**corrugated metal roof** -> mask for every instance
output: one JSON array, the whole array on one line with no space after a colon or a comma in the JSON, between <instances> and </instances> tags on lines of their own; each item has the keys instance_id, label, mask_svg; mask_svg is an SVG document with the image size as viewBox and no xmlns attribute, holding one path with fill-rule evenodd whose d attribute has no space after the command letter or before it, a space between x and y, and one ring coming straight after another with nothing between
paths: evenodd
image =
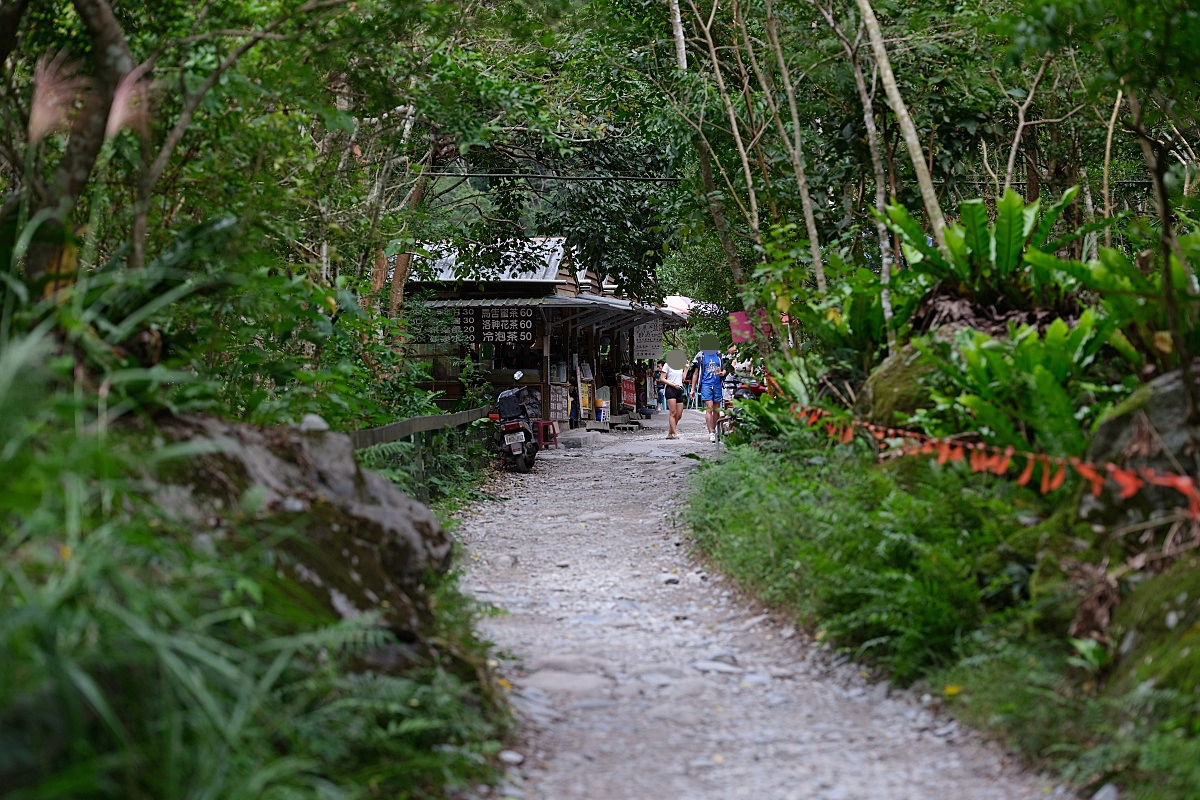
<instances>
[{"instance_id":1,"label":"corrugated metal roof","mask_svg":"<svg viewBox=\"0 0 1200 800\"><path fill-rule=\"evenodd\" d=\"M459 252L455 250L446 251L427 268L418 268L417 273L426 275L423 279L437 281L475 280L483 282L550 282L559 280L559 273L566 251L566 239L561 237L551 238L532 238L514 244L512 248L498 253L499 265L497 272L482 275L477 269L462 266ZM411 280L421 280L415 277Z\"/></svg>"},{"instance_id":2,"label":"corrugated metal roof","mask_svg":"<svg viewBox=\"0 0 1200 800\"><path fill-rule=\"evenodd\" d=\"M659 317L676 324L685 324L686 319L678 313L666 308L644 305L621 299L596 295L581 295L577 297L548 296L531 298L441 299L422 301L429 308L520 306L540 306L550 308L589 308L612 311L614 315L644 316L648 318Z\"/></svg>"},{"instance_id":3,"label":"corrugated metal roof","mask_svg":"<svg viewBox=\"0 0 1200 800\"><path fill-rule=\"evenodd\" d=\"M510 306L539 306L552 297L538 297L536 298L497 298L475 299L438 299L419 301L424 305L431 308L462 307L487 307Z\"/></svg>"}]
</instances>

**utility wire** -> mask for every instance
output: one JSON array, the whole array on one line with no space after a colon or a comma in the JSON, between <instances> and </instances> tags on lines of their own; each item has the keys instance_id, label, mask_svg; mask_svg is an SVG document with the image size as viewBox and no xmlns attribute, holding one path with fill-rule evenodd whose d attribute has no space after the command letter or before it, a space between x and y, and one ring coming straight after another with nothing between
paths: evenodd
<instances>
[{"instance_id":1,"label":"utility wire","mask_svg":"<svg viewBox=\"0 0 1200 800\"><path fill-rule=\"evenodd\" d=\"M447 172L423 172L427 177L466 178L522 178L559 181L615 181L666 183L679 182L681 178L636 176L572 176L544 175L532 173L469 173Z\"/></svg>"}]
</instances>

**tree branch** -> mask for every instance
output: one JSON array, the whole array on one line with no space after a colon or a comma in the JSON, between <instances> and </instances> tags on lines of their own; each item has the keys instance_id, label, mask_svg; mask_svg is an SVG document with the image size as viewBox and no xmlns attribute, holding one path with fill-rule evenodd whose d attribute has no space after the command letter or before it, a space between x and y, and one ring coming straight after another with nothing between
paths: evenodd
<instances>
[{"instance_id":1,"label":"tree branch","mask_svg":"<svg viewBox=\"0 0 1200 800\"><path fill-rule=\"evenodd\" d=\"M1027 126L1025 116L1034 99L1035 93L1049 63L1054 55L1048 52L1043 58L1033 82L1024 101L1018 108L1018 123L1011 147L1007 165L1004 186L1005 191L1011 187L1012 177L1015 167L1016 156L1023 137L1024 130Z\"/></svg>"}]
</instances>

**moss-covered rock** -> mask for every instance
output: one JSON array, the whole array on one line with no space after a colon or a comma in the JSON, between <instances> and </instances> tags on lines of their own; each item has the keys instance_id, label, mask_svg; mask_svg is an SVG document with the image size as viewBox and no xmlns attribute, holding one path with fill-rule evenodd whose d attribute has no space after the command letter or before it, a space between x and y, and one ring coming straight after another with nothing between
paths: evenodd
<instances>
[{"instance_id":1,"label":"moss-covered rock","mask_svg":"<svg viewBox=\"0 0 1200 800\"><path fill-rule=\"evenodd\" d=\"M895 426L903 423L905 418L919 409L931 407L928 389L922 384L922 378L932 373L934 368L922 359L919 352L912 345L904 345L886 358L870 375L858 393L854 410L859 418L878 425Z\"/></svg>"},{"instance_id":2,"label":"moss-covered rock","mask_svg":"<svg viewBox=\"0 0 1200 800\"><path fill-rule=\"evenodd\" d=\"M160 426L161 431L201 453L180 467L159 476L158 505L182 518L203 521L215 539L235 536L239 521L253 519L255 530L276 531L280 572L333 614L344 619L375 612L400 643L373 660L373 669L399 670L424 659L438 646L433 579L449 570L452 543L430 510L402 493L382 475L359 469L349 437L334 432L283 427L265 429L204 417L176 418Z\"/></svg>"},{"instance_id":3,"label":"moss-covered rock","mask_svg":"<svg viewBox=\"0 0 1200 800\"><path fill-rule=\"evenodd\" d=\"M1182 558L1167 571L1135 587L1116 610L1112 631L1114 641L1119 642L1116 667L1107 687L1109 694L1120 695L1148 681L1156 687L1200 694L1200 557L1193 554Z\"/></svg>"}]
</instances>

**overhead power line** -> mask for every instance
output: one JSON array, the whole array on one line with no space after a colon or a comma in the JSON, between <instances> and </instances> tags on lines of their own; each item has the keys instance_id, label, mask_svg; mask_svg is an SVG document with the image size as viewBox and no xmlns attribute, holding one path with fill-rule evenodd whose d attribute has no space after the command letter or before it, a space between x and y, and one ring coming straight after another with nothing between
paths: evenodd
<instances>
[{"instance_id":1,"label":"overhead power line","mask_svg":"<svg viewBox=\"0 0 1200 800\"><path fill-rule=\"evenodd\" d=\"M632 176L584 176L544 175L532 173L469 173L447 172L426 172L422 174L431 177L466 178L519 178L561 181L614 181L664 183L680 182L680 178L664 177Z\"/></svg>"}]
</instances>

